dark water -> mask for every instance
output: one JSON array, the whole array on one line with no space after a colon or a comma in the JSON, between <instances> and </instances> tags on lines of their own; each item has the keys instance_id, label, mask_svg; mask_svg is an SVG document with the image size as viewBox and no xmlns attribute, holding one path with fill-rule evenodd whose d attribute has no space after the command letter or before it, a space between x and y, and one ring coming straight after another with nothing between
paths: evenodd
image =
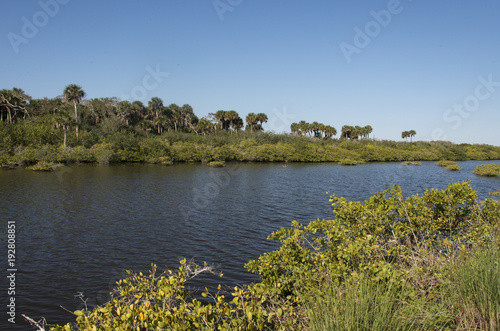
<instances>
[{"instance_id":1,"label":"dark water","mask_svg":"<svg viewBox=\"0 0 500 331\"><path fill-rule=\"evenodd\" d=\"M245 271L243 265L267 250L277 248L276 244L265 240L268 235L281 227L287 227L293 219L305 223L317 218L333 217L327 190L350 200L364 200L374 193L398 183L406 195L421 193L427 188L444 188L450 183L469 179L481 198L487 197L487 193L500 189L500 179L477 177L472 172L476 165L489 162L459 162L463 169L459 172L451 172L424 161L421 166L403 166L398 163L379 163L345 167L332 164L290 164L285 167L280 164L233 164L221 169L215 169L200 165L177 165L169 167L154 165L126 165L66 167L53 173L32 172L24 169L0 170L1 207L4 271L7 267L6 238L8 220L16 223L16 322L20 329L31 329L24 323L21 313L36 319L45 317L49 323L67 323L74 317L59 306L72 311L83 308L82 302L73 296L83 291L90 307L104 303L116 280L124 277L124 270L148 271L151 263L176 269L180 257L217 265L224 271L225 277L205 277L190 286L196 287L222 284L248 283L257 279ZM5 270L2 280L0 329L15 329L7 321L6 309L8 284Z\"/></svg>"}]
</instances>

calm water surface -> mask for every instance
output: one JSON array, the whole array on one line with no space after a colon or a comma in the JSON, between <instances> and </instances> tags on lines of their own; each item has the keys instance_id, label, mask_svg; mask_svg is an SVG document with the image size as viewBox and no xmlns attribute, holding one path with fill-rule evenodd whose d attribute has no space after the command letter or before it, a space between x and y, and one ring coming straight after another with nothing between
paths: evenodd
<instances>
[{"instance_id":1,"label":"calm water surface","mask_svg":"<svg viewBox=\"0 0 500 331\"><path fill-rule=\"evenodd\" d=\"M199 263L206 261L224 271L224 277L204 277L189 285L195 288L219 284L248 283L257 279L245 271L243 264L278 246L266 240L267 235L281 227L287 227L293 219L305 223L317 218L329 218L333 216L327 191L343 196L350 200L362 200L395 184L401 185L405 195L421 193L428 188L444 188L450 183L469 179L481 198L487 197L487 193L500 189L500 179L477 177L472 172L476 165L489 162L457 162L463 169L459 172L450 172L429 162L418 166L403 166L398 163L378 163L344 167L333 164L290 164L285 167L280 164L229 164L226 168L215 169L200 165L176 165L168 167L156 165L125 165L65 167L53 173L32 172L22 169L0 171L2 233L6 236L8 221L15 221L17 232L17 276L16 281L17 327L27 329L20 314L25 314L35 319L46 318L49 323L65 323L75 319L60 306L72 311L83 308L82 303L74 296L83 291L89 306L101 305L106 301L115 281L125 276L124 270L148 271L152 262L161 267L177 268L180 257L193 258ZM5 307L0 322L0 329L14 329L6 321ZM0 290L2 307L8 301L6 290ZM8 288L6 277L2 277L2 289Z\"/></svg>"}]
</instances>

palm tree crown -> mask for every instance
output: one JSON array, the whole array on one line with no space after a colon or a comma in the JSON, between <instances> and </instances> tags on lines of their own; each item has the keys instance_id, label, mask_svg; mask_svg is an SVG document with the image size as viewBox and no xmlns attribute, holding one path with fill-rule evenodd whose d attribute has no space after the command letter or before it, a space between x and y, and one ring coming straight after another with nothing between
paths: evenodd
<instances>
[{"instance_id":1,"label":"palm tree crown","mask_svg":"<svg viewBox=\"0 0 500 331\"><path fill-rule=\"evenodd\" d=\"M78 123L77 104L78 103L85 97L85 93L81 86L75 84L71 84L67 86L66 87L63 93L64 97L67 102L73 102L74 106L74 110L76 126L76 136L78 140Z\"/></svg>"}]
</instances>

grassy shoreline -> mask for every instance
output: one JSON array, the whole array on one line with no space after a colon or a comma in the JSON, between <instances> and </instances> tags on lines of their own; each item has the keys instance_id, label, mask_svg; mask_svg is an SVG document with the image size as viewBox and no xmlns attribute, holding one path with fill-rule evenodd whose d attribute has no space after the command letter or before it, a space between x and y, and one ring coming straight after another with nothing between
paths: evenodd
<instances>
[{"instance_id":1,"label":"grassy shoreline","mask_svg":"<svg viewBox=\"0 0 500 331\"><path fill-rule=\"evenodd\" d=\"M455 144L448 142L401 142L366 139L355 140L321 139L284 134L242 132L238 134L223 133L201 136L190 133L171 132L160 136L141 136L125 131L115 133L101 138L92 143L77 144L65 147L59 144L36 144L4 146L0 151L0 166L9 167L36 165L39 161L68 164L79 163L158 163L167 164L187 162L207 163L212 162L309 162L313 163L324 162L335 162L347 164L356 164L368 162L408 162L450 160L455 161L478 160L500 160L500 147L488 145Z\"/></svg>"}]
</instances>

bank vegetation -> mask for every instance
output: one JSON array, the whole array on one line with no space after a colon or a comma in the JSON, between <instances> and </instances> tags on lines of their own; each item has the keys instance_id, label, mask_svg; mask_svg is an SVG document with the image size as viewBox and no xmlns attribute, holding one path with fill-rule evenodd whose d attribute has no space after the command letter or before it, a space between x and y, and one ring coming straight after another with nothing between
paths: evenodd
<instances>
[{"instance_id":1,"label":"bank vegetation","mask_svg":"<svg viewBox=\"0 0 500 331\"><path fill-rule=\"evenodd\" d=\"M103 98L85 99L85 93L81 87L71 83L62 91L62 95L54 98L33 99L21 89L0 90L0 166L12 168L20 166L33 166L41 162L57 164L136 162L170 164L178 162L198 162L202 163L235 161L244 162L338 162L342 164L356 164L366 162L404 162L449 160L453 161L472 160L500 160L500 147L488 145L455 144L441 141L425 142L411 140L416 134L415 130L403 131L402 138L407 141L381 141L370 138L374 129L369 125L343 125L337 139L337 130L331 125L316 122L310 123L303 121L290 124L290 133L277 134L263 131L263 126L268 120L266 113L249 113L243 118L234 110L219 110L199 119L190 105L165 104L161 98L155 96L145 104L139 101L132 102L115 98Z\"/></svg>"}]
</instances>

